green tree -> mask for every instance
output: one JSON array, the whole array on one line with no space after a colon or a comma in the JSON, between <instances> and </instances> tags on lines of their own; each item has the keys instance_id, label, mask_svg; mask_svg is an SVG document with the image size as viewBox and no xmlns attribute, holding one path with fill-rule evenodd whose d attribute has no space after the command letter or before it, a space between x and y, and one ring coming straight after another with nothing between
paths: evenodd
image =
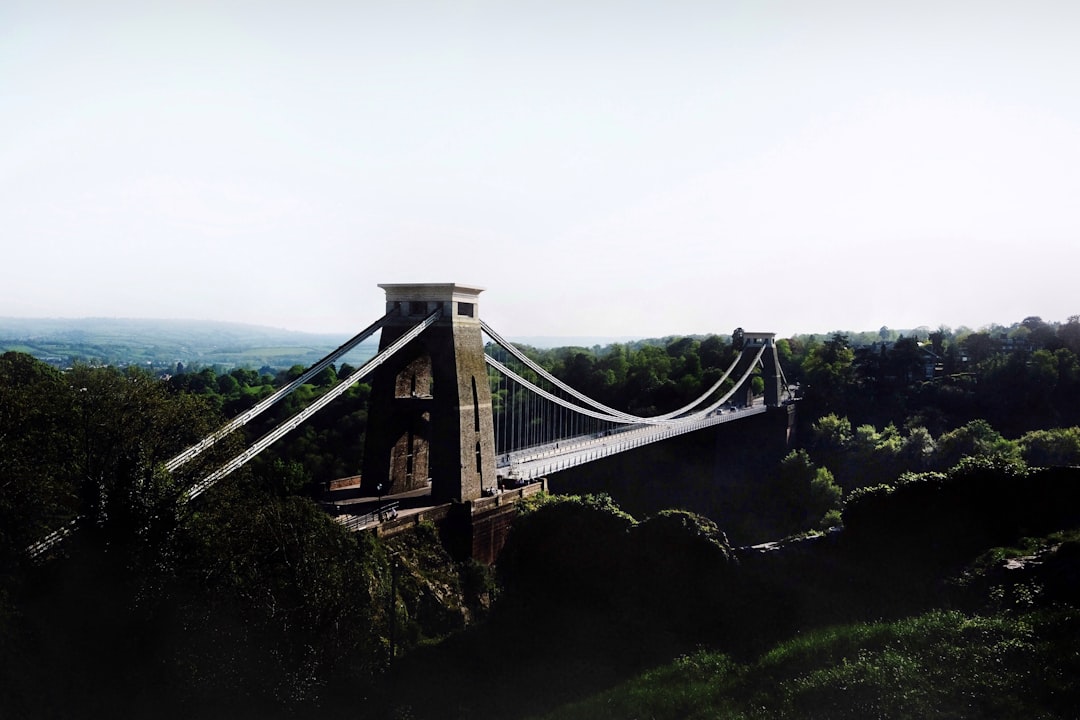
<instances>
[{"instance_id":1,"label":"green tree","mask_svg":"<svg viewBox=\"0 0 1080 720\"><path fill-rule=\"evenodd\" d=\"M893 480L901 470L897 459L903 445L903 440L894 425L890 424L880 432L872 425L864 424L855 429L852 439L847 445L846 452L842 463L838 467L843 467L842 486L850 488L872 485Z\"/></svg>"},{"instance_id":2,"label":"green tree","mask_svg":"<svg viewBox=\"0 0 1080 720\"><path fill-rule=\"evenodd\" d=\"M0 524L0 532L9 537L19 534L22 541L26 539L25 532L40 533L42 521L57 512L64 514L63 506L70 505L71 488L63 489L70 483L69 460L74 450L71 434L62 432L71 420L70 409L74 395L61 372L25 354L9 352L0 356L0 494L6 501L4 508L26 502L19 512L25 515L21 520L13 515ZM32 506L38 508L38 512L27 512ZM18 526L24 529L16 534Z\"/></svg>"},{"instance_id":3,"label":"green tree","mask_svg":"<svg viewBox=\"0 0 1080 720\"><path fill-rule=\"evenodd\" d=\"M72 394L61 372L23 353L7 352L0 356L0 674L14 683L14 670L8 673L9 663L19 664L17 656L5 651L13 644L12 636L22 624L18 599L30 569L26 552L28 547L69 522L78 514L76 487L69 464L74 451L72 434L68 432Z\"/></svg>"},{"instance_id":4,"label":"green tree","mask_svg":"<svg viewBox=\"0 0 1080 720\"><path fill-rule=\"evenodd\" d=\"M840 511L842 492L827 469L816 467L805 450L796 450L788 454L782 461L776 478L768 484L767 490L776 529L780 535L789 535L818 527L829 511Z\"/></svg>"},{"instance_id":5,"label":"green tree","mask_svg":"<svg viewBox=\"0 0 1080 720\"><path fill-rule=\"evenodd\" d=\"M813 401L815 405L825 411L842 411L847 405L848 396L855 384L854 352L848 343L847 336L836 332L827 342L812 349L803 363L803 370L807 384L807 394Z\"/></svg>"},{"instance_id":6,"label":"green tree","mask_svg":"<svg viewBox=\"0 0 1080 720\"><path fill-rule=\"evenodd\" d=\"M312 384L324 388L330 388L337 384L338 380L338 375L335 367L331 364L318 373L312 380Z\"/></svg>"},{"instance_id":7,"label":"green tree","mask_svg":"<svg viewBox=\"0 0 1080 720\"><path fill-rule=\"evenodd\" d=\"M1080 316L1075 315L1069 317L1066 323L1059 327L1057 333L1057 338L1062 344L1076 355L1080 357Z\"/></svg>"},{"instance_id":8,"label":"green tree","mask_svg":"<svg viewBox=\"0 0 1080 720\"><path fill-rule=\"evenodd\" d=\"M1028 330L1028 340L1035 348L1055 350L1059 345L1056 328L1045 322L1039 316L1030 316L1021 321L1020 325Z\"/></svg>"},{"instance_id":9,"label":"green tree","mask_svg":"<svg viewBox=\"0 0 1080 720\"><path fill-rule=\"evenodd\" d=\"M34 708L45 715L66 715L72 707L54 704L79 697L87 714L101 714L118 696L121 683L129 692L152 674L153 663L144 663L146 647L156 642L161 611L168 606L170 581L182 557L175 541L184 510L178 499L189 474L170 475L163 469L164 460L209 433L214 418L201 398L188 394L178 395L143 370L78 366L61 375L25 356L5 356L0 363L0 457L5 465L0 486L0 513L11 517L0 518L8 573L0 573L0 607L4 604L4 580L15 580L13 602L18 603L18 625L0 624L0 663L11 686L37 691ZM18 579L30 573L25 556L27 541L41 539L46 531L60 529L71 519L78 519L73 532L38 558L33 584L19 586ZM225 440L190 466L198 474L231 444ZM67 691L51 697L57 674L64 676ZM130 714L123 703L111 708L120 714Z\"/></svg>"},{"instance_id":10,"label":"green tree","mask_svg":"<svg viewBox=\"0 0 1080 720\"><path fill-rule=\"evenodd\" d=\"M1007 440L985 420L976 419L939 437L936 462L939 468L946 469L954 467L965 457L981 457L996 458L1010 462L1020 460L1020 449L1017 443Z\"/></svg>"},{"instance_id":11,"label":"green tree","mask_svg":"<svg viewBox=\"0 0 1080 720\"><path fill-rule=\"evenodd\" d=\"M1072 427L1047 430L1035 430L1024 434L1018 441L1023 459L1030 466L1071 466L1080 465L1080 428Z\"/></svg>"},{"instance_id":12,"label":"green tree","mask_svg":"<svg viewBox=\"0 0 1080 720\"><path fill-rule=\"evenodd\" d=\"M838 523L842 506L843 491L827 468L816 468L815 474L811 482L807 513L807 518L813 527L820 529L824 529Z\"/></svg>"},{"instance_id":13,"label":"green tree","mask_svg":"<svg viewBox=\"0 0 1080 720\"><path fill-rule=\"evenodd\" d=\"M181 527L183 567L177 572L179 619L184 629L169 665L190 694L191 716L253 708L275 717L283 706L293 712L319 697L329 682L344 679L345 672L361 670L370 675L386 661L380 635L374 628L388 628L382 604L375 601L381 583L388 580L389 561L380 545L348 532L308 500L296 497L278 497L232 483L214 488L213 495Z\"/></svg>"},{"instance_id":14,"label":"green tree","mask_svg":"<svg viewBox=\"0 0 1080 720\"><path fill-rule=\"evenodd\" d=\"M704 367L711 368L724 368L730 361L730 349L718 335L711 335L702 340L698 350L701 362Z\"/></svg>"},{"instance_id":15,"label":"green tree","mask_svg":"<svg viewBox=\"0 0 1080 720\"><path fill-rule=\"evenodd\" d=\"M827 467L840 468L853 437L851 423L848 418L839 416L834 413L830 413L819 418L812 424L808 446L816 458Z\"/></svg>"},{"instance_id":16,"label":"green tree","mask_svg":"<svg viewBox=\"0 0 1080 720\"><path fill-rule=\"evenodd\" d=\"M533 603L541 599L562 603L569 597L592 608L609 607L619 599L619 587L624 583L625 557L624 550L627 534L636 521L612 502L608 495L583 496L543 496L519 507L519 513L497 567L509 602Z\"/></svg>"},{"instance_id":17,"label":"green tree","mask_svg":"<svg viewBox=\"0 0 1080 720\"><path fill-rule=\"evenodd\" d=\"M906 386L916 380L924 379L923 355L918 343L913 337L906 338L901 336L894 344L888 355L888 372L896 384Z\"/></svg>"},{"instance_id":18,"label":"green tree","mask_svg":"<svg viewBox=\"0 0 1080 720\"><path fill-rule=\"evenodd\" d=\"M909 428L901 446L898 459L904 471L919 472L930 468L933 461L936 444L931 434L926 428L919 426Z\"/></svg>"},{"instance_id":19,"label":"green tree","mask_svg":"<svg viewBox=\"0 0 1080 720\"><path fill-rule=\"evenodd\" d=\"M610 374L610 381L604 380L614 386L622 385L626 380L630 365L628 360L625 346L618 344L613 344L609 350L599 362L601 368Z\"/></svg>"},{"instance_id":20,"label":"green tree","mask_svg":"<svg viewBox=\"0 0 1080 720\"><path fill-rule=\"evenodd\" d=\"M775 345L778 358L782 367L789 367L793 360L793 352L792 345L790 340L781 338L776 340Z\"/></svg>"},{"instance_id":21,"label":"green tree","mask_svg":"<svg viewBox=\"0 0 1080 720\"><path fill-rule=\"evenodd\" d=\"M240 389L240 384L235 376L231 374L217 376L216 384L217 392L221 395L228 397L237 394Z\"/></svg>"},{"instance_id":22,"label":"green tree","mask_svg":"<svg viewBox=\"0 0 1080 720\"><path fill-rule=\"evenodd\" d=\"M978 332L969 335L961 341L961 347L967 355L970 362L977 364L987 360L995 354L1000 351L1000 342L987 332Z\"/></svg>"},{"instance_id":23,"label":"green tree","mask_svg":"<svg viewBox=\"0 0 1080 720\"><path fill-rule=\"evenodd\" d=\"M237 368L230 371L229 375L236 379L239 386L244 387L253 387L261 385L262 381L258 372L254 370L245 368Z\"/></svg>"}]
</instances>

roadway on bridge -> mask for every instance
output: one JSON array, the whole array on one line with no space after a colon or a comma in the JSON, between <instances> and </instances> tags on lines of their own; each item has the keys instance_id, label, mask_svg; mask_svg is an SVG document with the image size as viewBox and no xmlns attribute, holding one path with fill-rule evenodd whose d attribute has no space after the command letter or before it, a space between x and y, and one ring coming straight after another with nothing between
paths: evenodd
<instances>
[{"instance_id":1,"label":"roadway on bridge","mask_svg":"<svg viewBox=\"0 0 1080 720\"><path fill-rule=\"evenodd\" d=\"M626 428L547 444L499 456L496 465L499 475L508 479L525 481L532 480L669 437L762 413L768 410L763 399L757 398L751 406L731 408L720 408L697 421L666 425L631 425Z\"/></svg>"}]
</instances>

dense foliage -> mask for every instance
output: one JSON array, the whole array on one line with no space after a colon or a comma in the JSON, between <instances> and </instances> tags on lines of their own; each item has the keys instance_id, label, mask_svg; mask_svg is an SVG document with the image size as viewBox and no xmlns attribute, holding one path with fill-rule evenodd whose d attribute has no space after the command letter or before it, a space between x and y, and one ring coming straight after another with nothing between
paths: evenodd
<instances>
[{"instance_id":1,"label":"dense foliage","mask_svg":"<svg viewBox=\"0 0 1080 720\"><path fill-rule=\"evenodd\" d=\"M738 353L728 338L716 335L703 337L671 337L660 340L590 348L570 347L544 350L526 347L525 351L530 357L569 385L610 406L638 415L658 414L686 404L716 382Z\"/></svg>"},{"instance_id":2,"label":"dense foliage","mask_svg":"<svg viewBox=\"0 0 1080 720\"><path fill-rule=\"evenodd\" d=\"M790 354L789 379L802 383L805 393L804 414L810 419L829 413L850 417L855 425L921 425L936 435L979 418L1013 436L1031 430L1080 425L1080 317L1073 316L1063 323L1048 323L1034 316L1007 327L995 326L978 331L962 328L955 331L942 327L935 331L920 329L904 338L883 327L878 338L835 333L823 341L813 336L798 336L785 341Z\"/></svg>"},{"instance_id":3,"label":"dense foliage","mask_svg":"<svg viewBox=\"0 0 1080 720\"><path fill-rule=\"evenodd\" d=\"M63 374L23 354L0 355L0 677L0 716L17 718L50 716L263 717L309 712L358 679L379 675L389 663L389 636L396 627L398 648L464 628L465 620L483 609L478 596L491 589L474 568L453 563L432 531L388 542L347 532L309 499L296 494L310 479L303 467L278 457L254 469L244 468L191 503L182 501L182 490L238 451L241 437L224 440L183 472L172 476L161 467L166 459L215 428L219 417L201 393L181 392L140 370L78 367ZM27 547L61 526L73 532L43 555L32 559Z\"/></svg>"},{"instance_id":4,"label":"dense foliage","mask_svg":"<svg viewBox=\"0 0 1080 720\"><path fill-rule=\"evenodd\" d=\"M331 403L256 459L256 468L280 461L302 463L311 483L324 483L330 480L359 474L367 419L367 401L370 394L370 385L357 382ZM239 415L273 394L277 389L298 379L307 369L297 365L274 374L246 369L236 369L220 374L209 368L172 375L168 381L169 387L179 395L196 395L229 418ZM343 363L339 368L331 365L299 387L244 428L245 435L250 443L309 405L354 372L355 368Z\"/></svg>"},{"instance_id":5,"label":"dense foliage","mask_svg":"<svg viewBox=\"0 0 1080 720\"><path fill-rule=\"evenodd\" d=\"M1065 650L1075 641L1080 477L1068 466L1080 464L1080 319L1056 325L1030 317L1010 328L858 336L795 337L777 343L786 376L802 385L800 447L742 464L739 480L718 488L714 474L685 478L676 456L646 481L666 494L638 494L633 517L606 495L540 496L523 506L496 570L450 560L431 526L389 541L346 533L308 498L322 481L359 472L368 388L359 384L273 450L191 504L181 491L242 446L332 387L351 367L329 368L271 412L175 476L162 470L164 460L302 373L200 368L160 380L141 370L77 366L63 373L17 352L0 355L0 675L2 716L301 716L358 709L393 717L516 717L552 711L677 657L685 658L564 716L747 717L968 716L993 715L1065 717L1078 700L1074 657ZM646 414L682 406L715 380L735 355L733 339L711 335L617 346L528 352L576 388L615 407ZM728 513L709 517L660 505L662 498L706 496ZM34 562L25 550L51 530L71 526L75 533ZM738 542L789 539L752 548L732 545L725 530ZM674 443L674 455L698 452L694 446Z\"/></svg>"}]
</instances>

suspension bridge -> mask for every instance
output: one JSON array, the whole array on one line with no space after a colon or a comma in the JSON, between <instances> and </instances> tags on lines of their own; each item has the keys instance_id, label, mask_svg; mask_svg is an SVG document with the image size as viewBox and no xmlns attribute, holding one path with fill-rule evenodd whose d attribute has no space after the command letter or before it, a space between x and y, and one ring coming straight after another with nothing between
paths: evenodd
<instances>
[{"instance_id":1,"label":"suspension bridge","mask_svg":"<svg viewBox=\"0 0 1080 720\"><path fill-rule=\"evenodd\" d=\"M780 367L772 333L742 332L737 354L718 380L685 406L652 416L639 416L602 404L553 376L479 317L479 287L446 283L442 284L381 284L386 294L385 314L287 385L166 462L165 469L173 473L282 400L379 332L379 352L307 407L272 429L237 455L187 488L186 500L194 500L296 428L361 380L370 379L369 417L359 489L361 495L381 498L430 492L431 502L494 506L484 502L512 488L567 469L677 436L786 407L791 431L794 399ZM73 522L29 548L38 555L75 528ZM764 392L755 396L751 389L755 373L763 380ZM381 507L367 515L371 524L385 517Z\"/></svg>"}]
</instances>

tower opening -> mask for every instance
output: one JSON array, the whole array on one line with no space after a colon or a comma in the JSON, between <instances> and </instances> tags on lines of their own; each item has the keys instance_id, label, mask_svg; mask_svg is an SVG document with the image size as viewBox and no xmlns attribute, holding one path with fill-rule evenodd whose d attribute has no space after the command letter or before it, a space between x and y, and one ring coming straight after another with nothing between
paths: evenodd
<instances>
[{"instance_id":1,"label":"tower opening","mask_svg":"<svg viewBox=\"0 0 1080 720\"><path fill-rule=\"evenodd\" d=\"M477 384L475 376L471 377L472 385L473 416L474 420L474 431L478 433L480 432L480 421L479 402Z\"/></svg>"}]
</instances>

